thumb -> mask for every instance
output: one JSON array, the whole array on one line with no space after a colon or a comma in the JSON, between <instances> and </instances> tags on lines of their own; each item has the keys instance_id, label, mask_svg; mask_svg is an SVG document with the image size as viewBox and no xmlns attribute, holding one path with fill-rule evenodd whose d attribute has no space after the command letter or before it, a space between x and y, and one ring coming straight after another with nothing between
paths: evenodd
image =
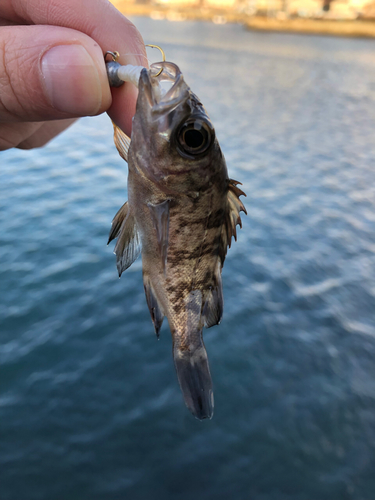
<instances>
[{"instance_id":1,"label":"thumb","mask_svg":"<svg viewBox=\"0 0 375 500\"><path fill-rule=\"evenodd\" d=\"M0 122L40 121L98 114L106 110L111 105L111 99L102 50L95 41L83 33L67 28L52 26L9 26L0 28Z\"/></svg>"}]
</instances>

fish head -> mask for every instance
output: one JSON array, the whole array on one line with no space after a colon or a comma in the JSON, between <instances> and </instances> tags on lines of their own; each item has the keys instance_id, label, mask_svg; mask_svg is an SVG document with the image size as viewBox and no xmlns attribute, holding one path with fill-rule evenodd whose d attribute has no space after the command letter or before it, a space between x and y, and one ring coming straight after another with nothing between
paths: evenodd
<instances>
[{"instance_id":1,"label":"fish head","mask_svg":"<svg viewBox=\"0 0 375 500\"><path fill-rule=\"evenodd\" d=\"M185 82L183 75L176 64L169 62L163 62L151 65L150 70L144 69L141 73L139 83L139 93L136 112L133 123L132 142L131 149L137 151L137 166L143 171L144 175L168 189L186 192L190 188L196 191L202 183L208 182L214 173L215 168L223 170L223 156L216 138L214 128L203 105ZM166 82L171 87L164 93L161 86ZM185 175L182 186L182 175Z\"/></svg>"}]
</instances>

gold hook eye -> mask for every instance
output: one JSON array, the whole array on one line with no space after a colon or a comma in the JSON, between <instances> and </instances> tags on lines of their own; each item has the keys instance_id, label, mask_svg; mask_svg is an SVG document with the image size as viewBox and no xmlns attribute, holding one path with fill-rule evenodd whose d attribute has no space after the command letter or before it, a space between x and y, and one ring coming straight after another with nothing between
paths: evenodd
<instances>
[{"instance_id":1,"label":"gold hook eye","mask_svg":"<svg viewBox=\"0 0 375 500\"><path fill-rule=\"evenodd\" d=\"M146 44L145 46L147 47L156 48L161 52L163 60L164 63L165 61L165 54L162 48L156 45L150 44ZM162 67L159 72L153 76L155 77L159 76L162 73L163 69Z\"/></svg>"},{"instance_id":2,"label":"gold hook eye","mask_svg":"<svg viewBox=\"0 0 375 500\"><path fill-rule=\"evenodd\" d=\"M116 62L120 55L119 52L115 51L107 51L104 55L104 59L105 61L107 57L109 54L112 58L113 62Z\"/></svg>"}]
</instances>

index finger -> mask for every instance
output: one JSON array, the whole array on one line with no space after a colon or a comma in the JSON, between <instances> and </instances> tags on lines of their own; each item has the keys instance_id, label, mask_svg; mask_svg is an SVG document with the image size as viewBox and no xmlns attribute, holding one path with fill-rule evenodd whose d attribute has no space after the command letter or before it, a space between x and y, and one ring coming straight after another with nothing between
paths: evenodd
<instances>
[{"instance_id":1,"label":"index finger","mask_svg":"<svg viewBox=\"0 0 375 500\"><path fill-rule=\"evenodd\" d=\"M60 26L74 29L86 34L96 41L104 53L109 50L120 52L120 57L118 61L122 64L147 65L147 61L144 44L141 35L132 23L124 16L107 0L63 0L3 0L0 3L0 17L19 24L40 24ZM113 101L108 113L113 120L128 134L131 129L131 119L134 114L137 91L131 84L126 84L121 87L112 91Z\"/></svg>"}]
</instances>

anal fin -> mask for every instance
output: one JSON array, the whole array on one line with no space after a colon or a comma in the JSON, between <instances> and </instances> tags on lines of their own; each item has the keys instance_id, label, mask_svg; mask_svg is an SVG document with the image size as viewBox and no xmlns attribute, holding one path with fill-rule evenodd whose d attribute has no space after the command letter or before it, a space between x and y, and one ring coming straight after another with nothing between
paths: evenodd
<instances>
[{"instance_id":1,"label":"anal fin","mask_svg":"<svg viewBox=\"0 0 375 500\"><path fill-rule=\"evenodd\" d=\"M149 278L144 274L143 279L146 298L149 309L154 326L156 335L159 339L159 332L163 322L164 317L164 313L157 299L151 282Z\"/></svg>"},{"instance_id":2,"label":"anal fin","mask_svg":"<svg viewBox=\"0 0 375 500\"><path fill-rule=\"evenodd\" d=\"M206 295L206 299L203 308L202 314L204 318L204 323L206 328L209 328L220 323L223 315L223 296L221 276L219 276L218 283L209 290Z\"/></svg>"}]
</instances>

